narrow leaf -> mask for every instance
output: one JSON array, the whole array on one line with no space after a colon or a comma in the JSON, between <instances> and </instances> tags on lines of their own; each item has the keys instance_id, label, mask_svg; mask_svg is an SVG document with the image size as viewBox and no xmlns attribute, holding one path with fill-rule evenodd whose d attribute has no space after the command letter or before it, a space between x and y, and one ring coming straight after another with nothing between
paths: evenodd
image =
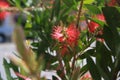
<instances>
[{"instance_id":1,"label":"narrow leaf","mask_svg":"<svg viewBox=\"0 0 120 80\"><path fill-rule=\"evenodd\" d=\"M10 71L10 67L6 60L4 59L3 58L3 62L5 70L6 76L7 76L7 80L14 80L11 75Z\"/></svg>"},{"instance_id":2,"label":"narrow leaf","mask_svg":"<svg viewBox=\"0 0 120 80\"><path fill-rule=\"evenodd\" d=\"M96 65L90 56L87 56L87 63L88 67L93 79L96 80L101 80L101 77L98 70Z\"/></svg>"},{"instance_id":3,"label":"narrow leaf","mask_svg":"<svg viewBox=\"0 0 120 80\"><path fill-rule=\"evenodd\" d=\"M96 6L95 5L85 4L85 7L92 13L97 14L101 14L101 13L100 9Z\"/></svg>"}]
</instances>

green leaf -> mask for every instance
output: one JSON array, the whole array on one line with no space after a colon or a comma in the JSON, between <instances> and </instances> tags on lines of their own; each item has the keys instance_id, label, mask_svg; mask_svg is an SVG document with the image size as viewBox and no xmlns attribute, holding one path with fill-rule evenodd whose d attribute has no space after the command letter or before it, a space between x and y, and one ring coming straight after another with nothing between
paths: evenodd
<instances>
[{"instance_id":1,"label":"green leaf","mask_svg":"<svg viewBox=\"0 0 120 80\"><path fill-rule=\"evenodd\" d=\"M86 58L86 55L94 56L95 54L95 49L90 49L88 50L84 53L81 55L79 55L79 58L82 59Z\"/></svg>"},{"instance_id":2,"label":"green leaf","mask_svg":"<svg viewBox=\"0 0 120 80\"><path fill-rule=\"evenodd\" d=\"M75 3L75 1L73 0L62 0L64 4L65 4L69 7L72 7Z\"/></svg>"},{"instance_id":3,"label":"green leaf","mask_svg":"<svg viewBox=\"0 0 120 80\"><path fill-rule=\"evenodd\" d=\"M51 19L55 18L53 17L58 17L60 12L61 2L60 0L55 0L53 6L52 10Z\"/></svg>"},{"instance_id":4,"label":"green leaf","mask_svg":"<svg viewBox=\"0 0 120 80\"><path fill-rule=\"evenodd\" d=\"M18 7L20 9L22 9L20 3L21 5L21 1L19 0L13 0L17 8Z\"/></svg>"},{"instance_id":5,"label":"green leaf","mask_svg":"<svg viewBox=\"0 0 120 80\"><path fill-rule=\"evenodd\" d=\"M102 43L97 41L96 46L97 46L96 49L96 64L98 68L99 71L105 80L110 80L111 78L111 71L109 69L110 69L111 69L114 67L110 65L114 64L112 63L111 52L107 49L109 48L105 48L107 47ZM108 68L108 66L109 68L108 70Z\"/></svg>"},{"instance_id":6,"label":"green leaf","mask_svg":"<svg viewBox=\"0 0 120 80\"><path fill-rule=\"evenodd\" d=\"M110 47L110 49L114 54L112 55L116 56L115 55L114 51L115 53L115 40L117 40L117 37L115 38L116 35L114 33L108 26L104 26L103 33L104 31L103 37L105 40L108 47L109 49Z\"/></svg>"},{"instance_id":7,"label":"green leaf","mask_svg":"<svg viewBox=\"0 0 120 80\"><path fill-rule=\"evenodd\" d=\"M105 4L105 0L95 0L98 6L99 5L102 6L100 5L104 6Z\"/></svg>"},{"instance_id":8,"label":"green leaf","mask_svg":"<svg viewBox=\"0 0 120 80\"><path fill-rule=\"evenodd\" d=\"M103 12L105 16L108 26L105 26L104 29L104 37L108 46L109 48L110 46L110 48L113 52L114 53L118 55L120 52L120 48L119 50L120 44L120 36L118 31L117 28L120 27L120 8L116 7L104 7L103 10Z\"/></svg>"},{"instance_id":9,"label":"green leaf","mask_svg":"<svg viewBox=\"0 0 120 80\"><path fill-rule=\"evenodd\" d=\"M110 26L104 26L103 34L104 32L103 36L107 45L110 49L111 53L112 51L112 57L113 55L115 59L114 60L114 65L112 64L109 65L113 65L112 68L112 72L111 70L112 74L111 75L115 77L117 74L116 74L120 69L119 65L120 67L120 37L119 33L116 28L117 27L113 27L109 25L111 24L108 25ZM113 78L112 77L112 79L113 79Z\"/></svg>"},{"instance_id":10,"label":"green leaf","mask_svg":"<svg viewBox=\"0 0 120 80\"><path fill-rule=\"evenodd\" d=\"M15 5L13 1L9 0L7 0L10 4Z\"/></svg>"},{"instance_id":11,"label":"green leaf","mask_svg":"<svg viewBox=\"0 0 120 80\"><path fill-rule=\"evenodd\" d=\"M101 14L101 13L100 9L96 6L95 5L85 4L85 6L89 11L90 12L96 14Z\"/></svg>"},{"instance_id":12,"label":"green leaf","mask_svg":"<svg viewBox=\"0 0 120 80\"><path fill-rule=\"evenodd\" d=\"M84 0L84 4L91 4L96 0Z\"/></svg>"},{"instance_id":13,"label":"green leaf","mask_svg":"<svg viewBox=\"0 0 120 80\"><path fill-rule=\"evenodd\" d=\"M25 26L25 28L32 28L32 16L31 15L27 15L27 20Z\"/></svg>"},{"instance_id":14,"label":"green leaf","mask_svg":"<svg viewBox=\"0 0 120 80\"><path fill-rule=\"evenodd\" d=\"M101 80L101 78L100 74L96 65L90 56L87 56L87 65L93 79L94 80Z\"/></svg>"},{"instance_id":15,"label":"green leaf","mask_svg":"<svg viewBox=\"0 0 120 80\"><path fill-rule=\"evenodd\" d=\"M108 75L106 72L105 72L101 66L101 64L100 66L98 62L97 64L97 67L101 75L102 77L103 75L104 80L110 80L111 78L111 76L109 77L110 72Z\"/></svg>"},{"instance_id":16,"label":"green leaf","mask_svg":"<svg viewBox=\"0 0 120 80\"><path fill-rule=\"evenodd\" d=\"M14 80L11 75L10 68L10 66L8 62L4 59L3 58L3 62L5 70L5 71L7 78L7 80Z\"/></svg>"},{"instance_id":17,"label":"green leaf","mask_svg":"<svg viewBox=\"0 0 120 80\"><path fill-rule=\"evenodd\" d=\"M60 8L61 4L60 0L55 0L55 4L54 2L55 6L54 7L55 11L55 15L58 16L59 16Z\"/></svg>"},{"instance_id":18,"label":"green leaf","mask_svg":"<svg viewBox=\"0 0 120 80\"><path fill-rule=\"evenodd\" d=\"M103 10L103 13L105 17L106 21L108 24L109 25L111 26L109 27L120 27L120 8L118 7L105 7L101 10Z\"/></svg>"},{"instance_id":19,"label":"green leaf","mask_svg":"<svg viewBox=\"0 0 120 80\"><path fill-rule=\"evenodd\" d=\"M100 62L101 66L106 66L106 67L112 64L112 59L111 56L112 54L111 51L105 46L106 45L98 41L96 42L96 45L97 47L96 47L96 57L97 59ZM103 62L105 62L103 63ZM104 65L103 65L104 64Z\"/></svg>"},{"instance_id":20,"label":"green leaf","mask_svg":"<svg viewBox=\"0 0 120 80\"><path fill-rule=\"evenodd\" d=\"M102 21L95 18L87 17L87 16L85 17L92 21L98 23L102 28L105 24L106 23Z\"/></svg>"},{"instance_id":21,"label":"green leaf","mask_svg":"<svg viewBox=\"0 0 120 80\"><path fill-rule=\"evenodd\" d=\"M3 80L1 76L1 72L0 75L0 80Z\"/></svg>"},{"instance_id":22,"label":"green leaf","mask_svg":"<svg viewBox=\"0 0 120 80\"><path fill-rule=\"evenodd\" d=\"M110 27L105 26L104 28L104 32L103 36L108 46L114 54L112 55L116 56L115 55L120 53L120 47L119 49L120 45L120 37L119 33L116 28Z\"/></svg>"},{"instance_id":23,"label":"green leaf","mask_svg":"<svg viewBox=\"0 0 120 80\"><path fill-rule=\"evenodd\" d=\"M80 70L80 76L84 75L88 70L88 68L87 64L83 66L82 67Z\"/></svg>"}]
</instances>

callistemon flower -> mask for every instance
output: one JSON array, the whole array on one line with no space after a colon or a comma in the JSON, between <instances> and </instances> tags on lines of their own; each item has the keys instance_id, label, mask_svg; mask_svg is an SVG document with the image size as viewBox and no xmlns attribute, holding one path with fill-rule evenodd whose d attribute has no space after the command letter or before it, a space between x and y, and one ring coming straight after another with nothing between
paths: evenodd
<instances>
[{"instance_id":1,"label":"callistemon flower","mask_svg":"<svg viewBox=\"0 0 120 80\"><path fill-rule=\"evenodd\" d=\"M67 37L67 42L70 46L74 46L77 45L78 40L80 33L78 29L76 28L75 24L70 24L72 25L69 25L66 31Z\"/></svg>"},{"instance_id":2,"label":"callistemon flower","mask_svg":"<svg viewBox=\"0 0 120 80\"><path fill-rule=\"evenodd\" d=\"M9 3L7 2L5 1L7 0L1 0L0 3L0 8L8 8L9 7ZM5 11L1 11L0 14L0 20L4 20L5 18L9 13L10 12Z\"/></svg>"},{"instance_id":3,"label":"callistemon flower","mask_svg":"<svg viewBox=\"0 0 120 80\"><path fill-rule=\"evenodd\" d=\"M55 26L53 29L52 38L59 41L59 42L63 42L63 38L64 36L62 32L63 30L61 26Z\"/></svg>"},{"instance_id":4,"label":"callistemon flower","mask_svg":"<svg viewBox=\"0 0 120 80\"><path fill-rule=\"evenodd\" d=\"M94 33L96 29L100 26L98 23L92 21L91 20L88 24L89 31L92 33ZM103 21L105 21L105 19L103 15L104 14L100 14L96 15L97 19Z\"/></svg>"},{"instance_id":5,"label":"callistemon flower","mask_svg":"<svg viewBox=\"0 0 120 80\"><path fill-rule=\"evenodd\" d=\"M80 33L78 29L76 28L75 24L72 24L67 27L57 26L53 28L52 37L54 39L58 41L59 43L60 41L61 47L60 45L61 53L61 54L65 54L68 50L67 49L68 46L72 48L75 48L73 47L77 46L78 41Z\"/></svg>"}]
</instances>

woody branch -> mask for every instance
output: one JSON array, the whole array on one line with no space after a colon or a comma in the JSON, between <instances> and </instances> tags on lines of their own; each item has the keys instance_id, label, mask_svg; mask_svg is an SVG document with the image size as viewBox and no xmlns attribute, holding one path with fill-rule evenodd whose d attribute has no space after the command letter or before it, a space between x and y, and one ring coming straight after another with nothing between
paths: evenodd
<instances>
[{"instance_id":1,"label":"woody branch","mask_svg":"<svg viewBox=\"0 0 120 80\"><path fill-rule=\"evenodd\" d=\"M22 8L22 9L15 7L4 8L0 8L0 11L4 11L13 12L18 12L22 10L25 11L29 11L38 10L42 7L36 7L32 6L34 7Z\"/></svg>"}]
</instances>

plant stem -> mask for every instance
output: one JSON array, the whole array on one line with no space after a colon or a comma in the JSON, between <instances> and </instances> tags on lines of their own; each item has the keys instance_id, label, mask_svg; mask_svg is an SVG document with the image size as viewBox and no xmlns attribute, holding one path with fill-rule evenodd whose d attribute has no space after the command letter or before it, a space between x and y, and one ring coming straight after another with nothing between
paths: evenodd
<instances>
[{"instance_id":1,"label":"plant stem","mask_svg":"<svg viewBox=\"0 0 120 80\"><path fill-rule=\"evenodd\" d=\"M76 55L74 55L72 65L72 71L73 71L75 67Z\"/></svg>"},{"instance_id":2,"label":"plant stem","mask_svg":"<svg viewBox=\"0 0 120 80\"><path fill-rule=\"evenodd\" d=\"M25 80L26 78L27 80L27 77L17 72L15 72L16 76L17 76Z\"/></svg>"},{"instance_id":3,"label":"plant stem","mask_svg":"<svg viewBox=\"0 0 120 80\"><path fill-rule=\"evenodd\" d=\"M20 9L16 7L11 7L7 8L0 8L0 11L4 11L13 12L20 12L21 10L22 9ZM38 10L42 7L29 7L27 8L23 8L22 10L24 11L29 11Z\"/></svg>"},{"instance_id":4,"label":"plant stem","mask_svg":"<svg viewBox=\"0 0 120 80\"><path fill-rule=\"evenodd\" d=\"M58 59L62 73L62 77L60 76L62 79L65 78L67 80L65 76L65 69L63 64L61 55L59 53L57 54L58 58Z\"/></svg>"},{"instance_id":5,"label":"plant stem","mask_svg":"<svg viewBox=\"0 0 120 80\"><path fill-rule=\"evenodd\" d=\"M80 17L82 9L83 4L83 0L81 0L79 8L77 20L76 26L78 29ZM81 32L81 29L80 30Z\"/></svg>"}]
</instances>

